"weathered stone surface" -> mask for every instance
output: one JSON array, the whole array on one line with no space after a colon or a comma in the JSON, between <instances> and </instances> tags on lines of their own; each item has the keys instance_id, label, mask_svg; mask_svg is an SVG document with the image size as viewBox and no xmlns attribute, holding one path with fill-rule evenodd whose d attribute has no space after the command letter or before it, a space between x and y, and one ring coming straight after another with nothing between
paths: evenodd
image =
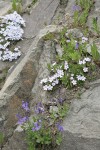
<instances>
[{"instance_id":1,"label":"weathered stone surface","mask_svg":"<svg viewBox=\"0 0 100 150\"><path fill-rule=\"evenodd\" d=\"M32 90L33 98L34 96L34 101L31 102L33 103L38 101L42 101L46 102L48 98L48 95L46 91L44 91L42 85L41 86L40 81L44 78L48 77L49 75L48 64L51 64L54 59L56 53L55 50L54 46L50 45L53 43L49 42L47 42L44 44L43 51L40 57L38 69L39 69L38 72L37 78L36 78L34 86ZM38 95L37 93L38 90Z\"/></svg>"},{"instance_id":2,"label":"weathered stone surface","mask_svg":"<svg viewBox=\"0 0 100 150\"><path fill-rule=\"evenodd\" d=\"M75 4L75 0L69 0L66 8L65 11L67 13L71 16L73 15L73 11L72 8Z\"/></svg>"},{"instance_id":3,"label":"weathered stone surface","mask_svg":"<svg viewBox=\"0 0 100 150\"><path fill-rule=\"evenodd\" d=\"M46 26L44 25L48 25L51 24L52 20L52 19L59 4L59 0L40 0L38 4L32 11L30 15L26 14L23 16L26 21L26 23L27 29L26 27L24 37L31 37L36 36L36 35L40 30L41 29L42 29Z\"/></svg>"},{"instance_id":4,"label":"weathered stone surface","mask_svg":"<svg viewBox=\"0 0 100 150\"><path fill-rule=\"evenodd\" d=\"M30 4L31 6L32 0L22 0L22 5L23 9L26 9Z\"/></svg>"},{"instance_id":5,"label":"weathered stone surface","mask_svg":"<svg viewBox=\"0 0 100 150\"><path fill-rule=\"evenodd\" d=\"M100 79L90 84L91 88L82 94L80 100L77 100L77 99L72 102L68 115L64 121L63 125L65 130L64 135L64 139L62 144L60 148L57 148L63 150L69 149L67 150L99 150L100 148Z\"/></svg>"},{"instance_id":6,"label":"weathered stone surface","mask_svg":"<svg viewBox=\"0 0 100 150\"><path fill-rule=\"evenodd\" d=\"M40 48L41 46L39 47L39 43L41 43L41 41L40 39L49 32L60 31L61 29L61 27L53 26L48 26L40 32L40 33L35 39L28 52L21 62L20 62L9 76L6 81L1 91L0 92L0 118L2 118L0 124L1 125L0 127L1 133L2 131L6 138L12 136L15 128L16 128L16 124L17 120L16 115L18 112L21 113L21 108L20 110L21 104L23 99L28 101L29 100L33 99L32 103L34 103L34 99L35 95L32 99L31 91L33 87L36 83L37 81L40 82L41 75L40 77L39 75L47 74L48 73L47 68L47 63L51 62L54 53L54 49L50 49L50 46L44 46L44 49ZM14 146L18 144L13 145L12 143L8 142L10 143L6 146L10 147L7 149L12 149L12 144L13 146L13 150L17 148ZM4 140L4 145L6 141L7 140ZM41 94L43 90L41 88ZM37 87L38 85L38 84L36 85ZM20 149L19 146L18 149ZM45 58L44 56L45 53ZM36 103L36 98L35 101ZM45 64L44 62L45 60ZM44 72L43 71L44 68Z\"/></svg>"},{"instance_id":7,"label":"weathered stone surface","mask_svg":"<svg viewBox=\"0 0 100 150\"><path fill-rule=\"evenodd\" d=\"M12 136L10 140L8 140L8 141L4 147L3 146L2 150L27 150L27 146L25 138L25 135L22 131L21 133L15 132L13 136ZM20 138L19 139L19 137L20 137Z\"/></svg>"},{"instance_id":8,"label":"weathered stone surface","mask_svg":"<svg viewBox=\"0 0 100 150\"><path fill-rule=\"evenodd\" d=\"M16 45L16 47L19 46L21 47L22 56L19 59L19 60L12 62L4 62L0 61L0 69L2 69L8 66L11 67L15 68L20 61L21 61L28 51L30 46L33 42L34 38L39 32L42 29L46 27L44 26L51 24L57 8L58 8L59 2L59 0L39 0L35 6L31 8L31 13L30 15L25 13L24 15L23 13L23 18L25 19L26 23L26 27L24 29L25 32L23 36L23 40L18 42ZM8 7L8 4L6 5L5 3L9 3L5 1L2 1L2 5L0 5L3 9L4 11L4 7L2 6ZM26 6L33 0L25 0L24 3L25 7ZM0 16L1 14L1 7L0 9ZM5 8L7 14L7 7L6 9ZM3 13L2 15L4 15Z\"/></svg>"},{"instance_id":9,"label":"weathered stone surface","mask_svg":"<svg viewBox=\"0 0 100 150\"><path fill-rule=\"evenodd\" d=\"M73 34L71 35L76 38L80 38L84 35L83 34L80 30L81 29L73 28L75 29L71 29L67 30L68 35L69 34Z\"/></svg>"},{"instance_id":10,"label":"weathered stone surface","mask_svg":"<svg viewBox=\"0 0 100 150\"><path fill-rule=\"evenodd\" d=\"M9 0L4 0L6 1L2 0L0 2L0 16L5 15L11 8L11 1Z\"/></svg>"}]
</instances>

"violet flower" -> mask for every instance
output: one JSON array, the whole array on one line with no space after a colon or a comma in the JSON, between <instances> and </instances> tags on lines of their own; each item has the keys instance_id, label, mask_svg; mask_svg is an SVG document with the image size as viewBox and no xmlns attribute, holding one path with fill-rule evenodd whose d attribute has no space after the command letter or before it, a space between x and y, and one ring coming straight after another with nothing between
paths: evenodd
<instances>
[{"instance_id":1,"label":"violet flower","mask_svg":"<svg viewBox=\"0 0 100 150\"><path fill-rule=\"evenodd\" d=\"M75 46L75 49L78 49L79 47L79 43L77 42Z\"/></svg>"},{"instance_id":2,"label":"violet flower","mask_svg":"<svg viewBox=\"0 0 100 150\"><path fill-rule=\"evenodd\" d=\"M64 128L59 124L61 123L57 123L57 126L56 124L58 131L63 132L64 130Z\"/></svg>"},{"instance_id":3,"label":"violet flower","mask_svg":"<svg viewBox=\"0 0 100 150\"><path fill-rule=\"evenodd\" d=\"M73 11L80 11L81 9L82 8L78 5L74 5L72 8Z\"/></svg>"},{"instance_id":4,"label":"violet flower","mask_svg":"<svg viewBox=\"0 0 100 150\"><path fill-rule=\"evenodd\" d=\"M33 126L32 131L37 131L41 129L41 125L40 124L41 120L40 120L36 122L34 122L34 128Z\"/></svg>"},{"instance_id":5,"label":"violet flower","mask_svg":"<svg viewBox=\"0 0 100 150\"><path fill-rule=\"evenodd\" d=\"M18 120L17 124L21 125L27 121L28 121L29 117L28 119L28 116L22 117L18 114L16 115L18 119Z\"/></svg>"},{"instance_id":6,"label":"violet flower","mask_svg":"<svg viewBox=\"0 0 100 150\"><path fill-rule=\"evenodd\" d=\"M38 114L44 112L44 107L42 103L40 102L36 105L35 110L35 112Z\"/></svg>"},{"instance_id":7,"label":"violet flower","mask_svg":"<svg viewBox=\"0 0 100 150\"><path fill-rule=\"evenodd\" d=\"M22 101L22 107L24 110L29 111L29 109L28 102L26 102Z\"/></svg>"},{"instance_id":8,"label":"violet flower","mask_svg":"<svg viewBox=\"0 0 100 150\"><path fill-rule=\"evenodd\" d=\"M63 104L64 100L65 99L59 98L58 101L60 104Z\"/></svg>"}]
</instances>

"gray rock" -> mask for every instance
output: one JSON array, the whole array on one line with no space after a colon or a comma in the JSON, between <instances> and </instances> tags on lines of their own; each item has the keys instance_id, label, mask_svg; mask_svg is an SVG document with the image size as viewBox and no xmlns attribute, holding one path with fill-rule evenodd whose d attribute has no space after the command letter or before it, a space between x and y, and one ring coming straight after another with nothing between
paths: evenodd
<instances>
[{"instance_id":1,"label":"gray rock","mask_svg":"<svg viewBox=\"0 0 100 150\"><path fill-rule=\"evenodd\" d=\"M94 41L94 39L90 39L89 42L89 44L87 44L87 52L90 53L91 53L91 47L93 44L93 42L95 43L98 49L99 54L100 52L100 38L98 38Z\"/></svg>"},{"instance_id":2,"label":"gray rock","mask_svg":"<svg viewBox=\"0 0 100 150\"><path fill-rule=\"evenodd\" d=\"M13 64L15 69L15 67L16 67L26 54L28 52L30 45L32 45L34 39L41 29L43 29L48 25L52 23L52 20L55 14L56 10L57 9L59 4L59 0L39 0L35 6L31 8L31 13L30 15L25 13L24 15L23 13L23 18L25 19L26 23L26 27L24 28L24 32L25 32L23 36L23 40L18 42L15 46L20 46L21 48L22 56L19 58L20 59L15 62L17 63L13 62L4 62L0 61L0 70L4 68L9 66L10 68ZM6 14L9 7L9 4L10 0L7 1L7 0L1 2L1 0L0 1L0 15L4 15L6 10ZM23 0L24 6L27 7L28 3L29 5L31 1L32 3L32 0ZM10 3L10 7L11 9L11 5ZM3 14L2 12L3 10Z\"/></svg>"},{"instance_id":3,"label":"gray rock","mask_svg":"<svg viewBox=\"0 0 100 150\"><path fill-rule=\"evenodd\" d=\"M80 38L84 35L83 34L80 30L81 29L73 28L75 29L71 29L67 30L68 35L69 34L73 34L71 35L76 38Z\"/></svg>"},{"instance_id":4,"label":"gray rock","mask_svg":"<svg viewBox=\"0 0 100 150\"><path fill-rule=\"evenodd\" d=\"M6 1L1 0L0 3L0 16L4 16L3 15L7 14L7 13L11 8L11 1L9 0L4 0Z\"/></svg>"},{"instance_id":5,"label":"gray rock","mask_svg":"<svg viewBox=\"0 0 100 150\"><path fill-rule=\"evenodd\" d=\"M80 100L77 100L77 99L72 102L70 110L67 117L66 118L63 123L63 126L65 130L64 134L64 138L61 147L57 149L63 150L69 149L67 150L100 150L100 91L100 79L95 82L91 83L91 88L82 94Z\"/></svg>"},{"instance_id":6,"label":"gray rock","mask_svg":"<svg viewBox=\"0 0 100 150\"><path fill-rule=\"evenodd\" d=\"M68 0L60 0L60 4L63 5L65 5L66 7Z\"/></svg>"},{"instance_id":7,"label":"gray rock","mask_svg":"<svg viewBox=\"0 0 100 150\"><path fill-rule=\"evenodd\" d=\"M41 30L39 29L43 29L46 25L50 25L52 21L52 19L59 4L59 0L40 0L36 7L33 9L30 15L27 14L23 15L24 19L26 20L26 24L27 28L26 27L24 37L31 37L36 36L36 34Z\"/></svg>"},{"instance_id":8,"label":"gray rock","mask_svg":"<svg viewBox=\"0 0 100 150\"><path fill-rule=\"evenodd\" d=\"M69 0L66 8L65 11L67 13L71 16L73 16L73 12L72 8L75 4L75 0Z\"/></svg>"},{"instance_id":9,"label":"gray rock","mask_svg":"<svg viewBox=\"0 0 100 150\"><path fill-rule=\"evenodd\" d=\"M9 138L9 141L14 131L14 127L15 127L17 121L16 114L21 111L20 109L21 103L23 99L29 100L33 98L31 105L32 107L32 103L36 102L37 99L35 99L35 93L32 98L31 92L32 88L35 89L36 89L36 91L34 90L36 94L36 97L39 98L43 96L44 100L47 100L46 94L45 92L43 93L42 85L40 88L40 79L42 78L49 73L47 68L47 64L51 62L53 58L55 52L53 48L52 49L51 44L52 43L48 42L42 47L44 48L40 47L43 46L40 44L43 36L45 36L48 32L52 32L59 31L63 28L55 26L54 26L48 26L39 33L33 42L29 49L29 50L26 55L22 60L16 67L13 71L8 77L1 91L0 92L0 117L1 119L3 115L5 119L3 120L2 121L2 125L0 128L0 130L4 133L5 137ZM15 144L9 142L9 146L8 147L8 142L6 148L4 148L4 150L9 149L16 149L16 141ZM14 135L13 135L15 139L11 138L11 141L16 140L16 136ZM18 148L19 150L20 148L20 144ZM39 101L42 99L38 99ZM33 86L34 84L34 88ZM37 93L38 91L38 95Z\"/></svg>"},{"instance_id":10,"label":"gray rock","mask_svg":"<svg viewBox=\"0 0 100 150\"><path fill-rule=\"evenodd\" d=\"M63 52L63 50L59 44L56 44L56 51L60 57L62 56Z\"/></svg>"},{"instance_id":11,"label":"gray rock","mask_svg":"<svg viewBox=\"0 0 100 150\"><path fill-rule=\"evenodd\" d=\"M50 106L50 111L49 109L50 113L55 112L57 113L58 111L58 107L56 106Z\"/></svg>"},{"instance_id":12,"label":"gray rock","mask_svg":"<svg viewBox=\"0 0 100 150\"><path fill-rule=\"evenodd\" d=\"M35 83L33 87L32 92L34 99L33 104L35 100L36 101L41 101L46 102L48 98L48 96L47 92L43 90L43 87L40 83L40 81L44 78L48 77L49 75L48 64L51 64L54 59L55 55L56 55L54 46L51 46L51 42L47 42L43 45L45 46L43 47L39 62L38 70L38 74L36 79L35 82ZM37 93L38 90L38 95Z\"/></svg>"}]
</instances>

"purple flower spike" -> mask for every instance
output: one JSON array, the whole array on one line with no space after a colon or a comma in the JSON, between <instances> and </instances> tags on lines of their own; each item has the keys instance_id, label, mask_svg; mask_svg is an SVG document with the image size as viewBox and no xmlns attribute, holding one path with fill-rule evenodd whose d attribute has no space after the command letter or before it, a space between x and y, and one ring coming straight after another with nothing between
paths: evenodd
<instances>
[{"instance_id":1,"label":"purple flower spike","mask_svg":"<svg viewBox=\"0 0 100 150\"><path fill-rule=\"evenodd\" d=\"M39 122L34 122L34 128L33 126L32 131L37 131L41 129L41 125L39 123L40 121L39 119Z\"/></svg>"},{"instance_id":2,"label":"purple flower spike","mask_svg":"<svg viewBox=\"0 0 100 150\"><path fill-rule=\"evenodd\" d=\"M81 9L82 8L78 5L74 5L72 8L73 11L80 11Z\"/></svg>"},{"instance_id":3,"label":"purple flower spike","mask_svg":"<svg viewBox=\"0 0 100 150\"><path fill-rule=\"evenodd\" d=\"M38 114L44 112L44 107L42 103L40 102L36 105L35 110L35 112Z\"/></svg>"},{"instance_id":4,"label":"purple flower spike","mask_svg":"<svg viewBox=\"0 0 100 150\"><path fill-rule=\"evenodd\" d=\"M24 110L29 111L29 109L28 102L26 102L22 101L22 107Z\"/></svg>"},{"instance_id":5,"label":"purple flower spike","mask_svg":"<svg viewBox=\"0 0 100 150\"><path fill-rule=\"evenodd\" d=\"M65 130L63 128L60 124L59 122L57 125L57 127L58 131L63 132Z\"/></svg>"},{"instance_id":6,"label":"purple flower spike","mask_svg":"<svg viewBox=\"0 0 100 150\"><path fill-rule=\"evenodd\" d=\"M23 117L19 116L21 115L15 115L17 116L19 120L18 120L17 124L21 125L27 121L28 121L28 117L27 116Z\"/></svg>"},{"instance_id":7,"label":"purple flower spike","mask_svg":"<svg viewBox=\"0 0 100 150\"><path fill-rule=\"evenodd\" d=\"M63 104L64 100L65 99L59 98L58 101L60 104Z\"/></svg>"},{"instance_id":8,"label":"purple flower spike","mask_svg":"<svg viewBox=\"0 0 100 150\"><path fill-rule=\"evenodd\" d=\"M78 49L79 47L79 43L77 42L75 46L75 49Z\"/></svg>"}]
</instances>

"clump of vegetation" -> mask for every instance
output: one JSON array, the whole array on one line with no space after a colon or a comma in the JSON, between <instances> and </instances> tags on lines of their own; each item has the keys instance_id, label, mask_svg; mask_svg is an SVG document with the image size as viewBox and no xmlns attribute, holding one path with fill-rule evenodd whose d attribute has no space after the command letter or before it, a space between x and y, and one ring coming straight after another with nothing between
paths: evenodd
<instances>
[{"instance_id":1,"label":"clump of vegetation","mask_svg":"<svg viewBox=\"0 0 100 150\"><path fill-rule=\"evenodd\" d=\"M32 0L32 4L34 5L38 0Z\"/></svg>"},{"instance_id":2,"label":"clump of vegetation","mask_svg":"<svg viewBox=\"0 0 100 150\"><path fill-rule=\"evenodd\" d=\"M45 150L49 148L47 147L52 147L56 145L60 145L60 144L62 140L62 133L64 130L62 126L61 125L62 119L66 114L68 110L68 106L64 103L63 99L59 99L57 103L58 108L55 112L53 109L49 110L46 109L42 103L42 102L37 103L35 107L34 108L34 113L31 117L31 118L29 117L30 111L28 104L28 103L23 101L22 103L22 107L25 111L25 116L23 117L18 114L17 115L18 120L17 125L18 123L21 127L23 131L24 130L26 134L26 138L28 145L28 150Z\"/></svg>"},{"instance_id":3,"label":"clump of vegetation","mask_svg":"<svg viewBox=\"0 0 100 150\"><path fill-rule=\"evenodd\" d=\"M0 132L0 144L1 146L4 140L4 136L2 132Z\"/></svg>"},{"instance_id":4,"label":"clump of vegetation","mask_svg":"<svg viewBox=\"0 0 100 150\"><path fill-rule=\"evenodd\" d=\"M93 45L91 47L91 53L94 61L99 67L100 65L100 52L99 54L98 49L95 43L93 43Z\"/></svg>"},{"instance_id":5,"label":"clump of vegetation","mask_svg":"<svg viewBox=\"0 0 100 150\"><path fill-rule=\"evenodd\" d=\"M98 18L96 17L97 18L93 18L92 22L93 26L93 30L98 34L96 35L100 35L100 30L98 24Z\"/></svg>"},{"instance_id":6,"label":"clump of vegetation","mask_svg":"<svg viewBox=\"0 0 100 150\"><path fill-rule=\"evenodd\" d=\"M76 0L76 4L77 5L73 6L74 18L74 22L75 26L81 25L79 26L85 26L85 24L87 20L87 18L92 6L93 6L93 0Z\"/></svg>"},{"instance_id":7,"label":"clump of vegetation","mask_svg":"<svg viewBox=\"0 0 100 150\"><path fill-rule=\"evenodd\" d=\"M15 11L17 11L20 15L22 12L22 0L12 0L12 10Z\"/></svg>"},{"instance_id":8,"label":"clump of vegetation","mask_svg":"<svg viewBox=\"0 0 100 150\"><path fill-rule=\"evenodd\" d=\"M47 91L51 91L56 88L59 84L63 84L64 85L68 88L71 88L76 86L83 85L87 78L89 72L91 72L93 68L94 64L93 62L95 62L100 61L100 55L95 44L94 43L91 47L91 53L88 53L87 49L88 39L87 37L78 38L73 38L71 34L69 35L64 28L63 30L60 34L59 45L61 46L62 52L62 56L57 56L57 60L52 65L48 65L50 72L50 76L49 76L46 78L42 79L40 83L43 84L43 89Z\"/></svg>"}]
</instances>

